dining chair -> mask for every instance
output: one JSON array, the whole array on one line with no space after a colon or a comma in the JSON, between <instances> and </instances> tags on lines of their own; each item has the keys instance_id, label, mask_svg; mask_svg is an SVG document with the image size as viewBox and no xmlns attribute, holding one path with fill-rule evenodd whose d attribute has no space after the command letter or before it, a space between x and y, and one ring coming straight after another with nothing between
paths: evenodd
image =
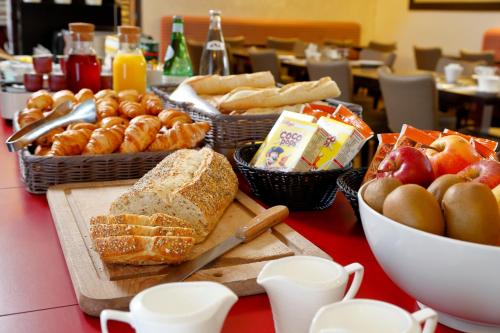
<instances>
[{"instance_id":1,"label":"dining chair","mask_svg":"<svg viewBox=\"0 0 500 333\"><path fill-rule=\"evenodd\" d=\"M444 73L444 69L447 65L451 63L455 63L460 65L464 68L462 75L466 76L470 76L474 74L474 70L476 66L486 65L486 62L484 60L474 61L469 61L457 59L455 59L447 57L441 57L438 61L436 65L435 71L439 73Z\"/></svg>"},{"instance_id":2,"label":"dining chair","mask_svg":"<svg viewBox=\"0 0 500 333\"><path fill-rule=\"evenodd\" d=\"M495 53L492 51L488 51L476 52L464 50L460 50L460 56L461 60L470 61L483 61L489 66L494 66L495 64Z\"/></svg>"},{"instance_id":3,"label":"dining chair","mask_svg":"<svg viewBox=\"0 0 500 333\"><path fill-rule=\"evenodd\" d=\"M369 49L371 49L383 52L392 52L396 50L397 46L396 42L392 43L383 43L375 41L370 41L367 47Z\"/></svg>"},{"instance_id":4,"label":"dining chair","mask_svg":"<svg viewBox=\"0 0 500 333\"><path fill-rule=\"evenodd\" d=\"M229 37L225 36L224 38L224 42L229 45L230 45L231 48L240 48L244 47L245 43L245 37L243 36L235 36Z\"/></svg>"},{"instance_id":5,"label":"dining chair","mask_svg":"<svg viewBox=\"0 0 500 333\"><path fill-rule=\"evenodd\" d=\"M364 48L366 49L361 50L359 55L359 59L362 60L376 60L383 61L384 65L388 66L388 67L392 68L396 59L396 54L393 52L384 52L377 50L369 48Z\"/></svg>"},{"instance_id":6,"label":"dining chair","mask_svg":"<svg viewBox=\"0 0 500 333\"><path fill-rule=\"evenodd\" d=\"M270 71L274 77L276 82L289 83L294 80L283 72L277 55L276 50L270 49L272 50L249 50L249 56L251 67L253 72Z\"/></svg>"},{"instance_id":7,"label":"dining chair","mask_svg":"<svg viewBox=\"0 0 500 333\"><path fill-rule=\"evenodd\" d=\"M201 56L203 49L205 43L200 41L191 40L187 39L188 52L192 63L193 68L193 72L196 76L199 72L199 69Z\"/></svg>"},{"instance_id":8,"label":"dining chair","mask_svg":"<svg viewBox=\"0 0 500 333\"><path fill-rule=\"evenodd\" d=\"M445 128L455 128L456 118L453 116L444 115L438 111L438 94L435 81L432 73L425 73L413 75L399 75L393 74L389 68L385 66L378 69L379 81L388 120L388 127L395 132L400 132L402 124L407 124L421 129L436 130L441 130Z\"/></svg>"},{"instance_id":9,"label":"dining chair","mask_svg":"<svg viewBox=\"0 0 500 333\"><path fill-rule=\"evenodd\" d=\"M324 77L328 76L336 82L341 92L340 96L336 97L336 99L346 102L352 102L353 92L353 76L348 61L321 61L317 62L307 61L307 69L310 80L318 80Z\"/></svg>"},{"instance_id":10,"label":"dining chair","mask_svg":"<svg viewBox=\"0 0 500 333\"><path fill-rule=\"evenodd\" d=\"M422 47L414 46L414 51L416 66L417 69L422 70L434 71L436 69L436 65L438 61L442 56L442 52L441 48L437 47Z\"/></svg>"},{"instance_id":11,"label":"dining chair","mask_svg":"<svg viewBox=\"0 0 500 333\"><path fill-rule=\"evenodd\" d=\"M305 51L308 45L309 44L301 40L300 40L296 42L293 51L294 55L299 58L305 58Z\"/></svg>"},{"instance_id":12,"label":"dining chair","mask_svg":"<svg viewBox=\"0 0 500 333\"><path fill-rule=\"evenodd\" d=\"M299 42L299 38L284 38L268 36L266 42L266 44L267 48L272 49L286 51L293 51L296 43Z\"/></svg>"}]
</instances>

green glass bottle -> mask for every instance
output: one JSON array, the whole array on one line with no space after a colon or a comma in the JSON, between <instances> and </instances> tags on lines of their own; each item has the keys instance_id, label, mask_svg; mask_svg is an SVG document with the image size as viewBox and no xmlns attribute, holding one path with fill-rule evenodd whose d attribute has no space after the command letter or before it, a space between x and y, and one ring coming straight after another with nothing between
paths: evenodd
<instances>
[{"instance_id":1,"label":"green glass bottle","mask_svg":"<svg viewBox=\"0 0 500 333\"><path fill-rule=\"evenodd\" d=\"M193 76L193 70L192 65L183 31L183 20L182 16L174 16L172 29L171 42L166 51L163 73L163 83L168 84L178 84L188 77Z\"/></svg>"}]
</instances>

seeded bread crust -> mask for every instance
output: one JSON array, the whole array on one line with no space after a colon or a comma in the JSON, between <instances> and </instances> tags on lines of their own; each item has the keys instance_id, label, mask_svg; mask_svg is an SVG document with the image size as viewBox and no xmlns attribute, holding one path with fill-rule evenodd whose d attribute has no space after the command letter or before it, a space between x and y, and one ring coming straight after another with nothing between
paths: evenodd
<instances>
[{"instance_id":1,"label":"seeded bread crust","mask_svg":"<svg viewBox=\"0 0 500 333\"><path fill-rule=\"evenodd\" d=\"M95 249L100 255L103 261L107 263L114 263L140 265L169 264L178 264L186 259L194 245L195 241L193 237L165 236L157 236L153 237L141 236L112 236L103 238L95 238L94 243Z\"/></svg>"},{"instance_id":2,"label":"seeded bread crust","mask_svg":"<svg viewBox=\"0 0 500 333\"><path fill-rule=\"evenodd\" d=\"M190 228L172 227L163 227L159 226L153 227L139 225L117 224L92 224L90 227L90 235L92 239L115 236L135 235L138 236L170 236L193 237L194 233L194 229Z\"/></svg>"},{"instance_id":3,"label":"seeded bread crust","mask_svg":"<svg viewBox=\"0 0 500 333\"><path fill-rule=\"evenodd\" d=\"M195 231L196 240L204 239L213 229L227 207L231 204L238 190L237 178L230 164L224 156L215 152L209 148L204 148L200 150L191 150L187 149L179 150L168 156L154 168L145 175L125 193L113 202L109 212L114 215L123 214L134 214L151 215L155 213L162 213L170 215L186 220Z\"/></svg>"}]
</instances>

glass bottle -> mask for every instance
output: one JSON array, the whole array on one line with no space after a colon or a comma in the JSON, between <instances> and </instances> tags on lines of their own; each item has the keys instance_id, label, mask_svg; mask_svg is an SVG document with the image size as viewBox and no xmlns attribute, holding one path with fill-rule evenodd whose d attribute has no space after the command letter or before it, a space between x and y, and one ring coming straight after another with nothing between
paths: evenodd
<instances>
[{"instance_id":1,"label":"glass bottle","mask_svg":"<svg viewBox=\"0 0 500 333\"><path fill-rule=\"evenodd\" d=\"M83 88L91 89L95 93L100 90L100 65L96 56L96 52L93 48L94 28L94 24L84 23L69 23L69 29L71 34L72 44L65 66L66 68L66 80L68 89L76 93Z\"/></svg>"},{"instance_id":2,"label":"glass bottle","mask_svg":"<svg viewBox=\"0 0 500 333\"><path fill-rule=\"evenodd\" d=\"M200 64L200 74L203 75L211 74L228 75L230 74L228 57L221 28L221 19L219 10L209 10L210 20L210 25L205 45L203 49Z\"/></svg>"},{"instance_id":3,"label":"glass bottle","mask_svg":"<svg viewBox=\"0 0 500 333\"><path fill-rule=\"evenodd\" d=\"M139 47L140 35L140 31L139 27L133 26L119 26L118 29L119 45L119 49L113 61L113 89L116 91L120 91L129 89L133 89L143 94L146 90L147 80L147 65L143 53Z\"/></svg>"},{"instance_id":4,"label":"glass bottle","mask_svg":"<svg viewBox=\"0 0 500 333\"><path fill-rule=\"evenodd\" d=\"M180 84L184 79L193 75L192 65L183 31L183 20L182 16L173 16L173 23L171 39L171 43L167 49L163 72L163 83L170 84Z\"/></svg>"}]
</instances>

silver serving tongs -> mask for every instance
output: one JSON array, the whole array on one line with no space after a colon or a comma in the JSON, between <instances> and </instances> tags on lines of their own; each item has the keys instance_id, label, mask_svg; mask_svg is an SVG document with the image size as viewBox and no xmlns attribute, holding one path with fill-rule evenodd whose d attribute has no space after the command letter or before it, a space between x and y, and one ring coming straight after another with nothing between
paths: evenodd
<instances>
[{"instance_id":1,"label":"silver serving tongs","mask_svg":"<svg viewBox=\"0 0 500 333\"><path fill-rule=\"evenodd\" d=\"M58 127L65 126L71 123L78 122L95 122L97 117L96 112L96 106L94 100L88 100L79 104L73 108L73 104L70 102L63 103L58 106L44 118L33 123L23 128L16 132L5 141L9 151L13 152L22 149L34 141L41 136L53 129Z\"/></svg>"}]
</instances>

